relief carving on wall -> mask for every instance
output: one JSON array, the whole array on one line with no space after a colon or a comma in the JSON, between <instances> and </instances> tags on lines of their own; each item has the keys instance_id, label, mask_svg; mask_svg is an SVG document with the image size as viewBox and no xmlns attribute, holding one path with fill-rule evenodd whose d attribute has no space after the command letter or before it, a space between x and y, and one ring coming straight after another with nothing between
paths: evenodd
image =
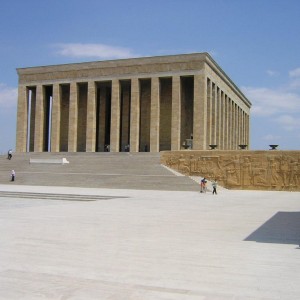
<instances>
[{"instance_id":1,"label":"relief carving on wall","mask_svg":"<svg viewBox=\"0 0 300 300\"><path fill-rule=\"evenodd\" d=\"M300 151L242 151L194 151L184 150L186 151L167 152L161 152L161 163L183 174L191 176L198 176L205 177L210 180L217 179L220 185L230 189L250 189L273 190L300 190Z\"/></svg>"}]
</instances>

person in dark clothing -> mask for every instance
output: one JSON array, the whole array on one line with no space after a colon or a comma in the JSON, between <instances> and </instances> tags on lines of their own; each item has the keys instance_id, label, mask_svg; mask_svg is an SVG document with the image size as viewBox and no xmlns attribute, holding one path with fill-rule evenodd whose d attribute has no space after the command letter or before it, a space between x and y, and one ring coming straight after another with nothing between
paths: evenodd
<instances>
[{"instance_id":1,"label":"person in dark clothing","mask_svg":"<svg viewBox=\"0 0 300 300\"><path fill-rule=\"evenodd\" d=\"M217 196L217 183L216 178L213 182L212 180L212 186L213 190L212 194L216 194Z\"/></svg>"},{"instance_id":2,"label":"person in dark clothing","mask_svg":"<svg viewBox=\"0 0 300 300\"><path fill-rule=\"evenodd\" d=\"M12 149L9 149L8 152L8 157L7 157L10 161L12 157Z\"/></svg>"}]
</instances>

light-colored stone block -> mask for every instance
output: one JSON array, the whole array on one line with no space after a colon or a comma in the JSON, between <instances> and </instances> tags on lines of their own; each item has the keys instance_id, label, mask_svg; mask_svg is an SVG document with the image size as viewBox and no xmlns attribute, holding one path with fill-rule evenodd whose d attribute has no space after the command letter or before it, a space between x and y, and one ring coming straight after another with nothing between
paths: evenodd
<instances>
[{"instance_id":1,"label":"light-colored stone block","mask_svg":"<svg viewBox=\"0 0 300 300\"><path fill-rule=\"evenodd\" d=\"M205 177L210 180L216 179L221 185L227 188L234 189L292 191L300 191L300 151L286 151L274 150L260 151L238 150L224 151L220 150L198 151L188 151L165 151L161 153L161 163L169 167L186 175Z\"/></svg>"}]
</instances>

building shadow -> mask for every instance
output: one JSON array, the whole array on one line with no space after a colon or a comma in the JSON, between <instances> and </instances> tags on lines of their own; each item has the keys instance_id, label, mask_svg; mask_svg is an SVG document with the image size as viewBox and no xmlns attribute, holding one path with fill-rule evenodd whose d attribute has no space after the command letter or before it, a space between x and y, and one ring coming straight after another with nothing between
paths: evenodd
<instances>
[{"instance_id":1,"label":"building shadow","mask_svg":"<svg viewBox=\"0 0 300 300\"><path fill-rule=\"evenodd\" d=\"M247 237L244 241L253 241L263 243L291 244L300 245L300 212L277 212L274 216L267 221L261 226Z\"/></svg>"}]
</instances>

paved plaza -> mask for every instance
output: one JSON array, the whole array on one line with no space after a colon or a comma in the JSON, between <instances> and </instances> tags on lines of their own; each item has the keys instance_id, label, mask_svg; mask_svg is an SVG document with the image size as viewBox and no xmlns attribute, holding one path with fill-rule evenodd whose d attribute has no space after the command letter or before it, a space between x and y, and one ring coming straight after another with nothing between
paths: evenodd
<instances>
[{"instance_id":1,"label":"paved plaza","mask_svg":"<svg viewBox=\"0 0 300 300\"><path fill-rule=\"evenodd\" d=\"M284 192L236 191L220 190L217 196L195 192L162 191L25 186L12 184L0 186L0 299L69 299L152 300L238 299L299 299L300 291L300 193Z\"/></svg>"}]
</instances>

